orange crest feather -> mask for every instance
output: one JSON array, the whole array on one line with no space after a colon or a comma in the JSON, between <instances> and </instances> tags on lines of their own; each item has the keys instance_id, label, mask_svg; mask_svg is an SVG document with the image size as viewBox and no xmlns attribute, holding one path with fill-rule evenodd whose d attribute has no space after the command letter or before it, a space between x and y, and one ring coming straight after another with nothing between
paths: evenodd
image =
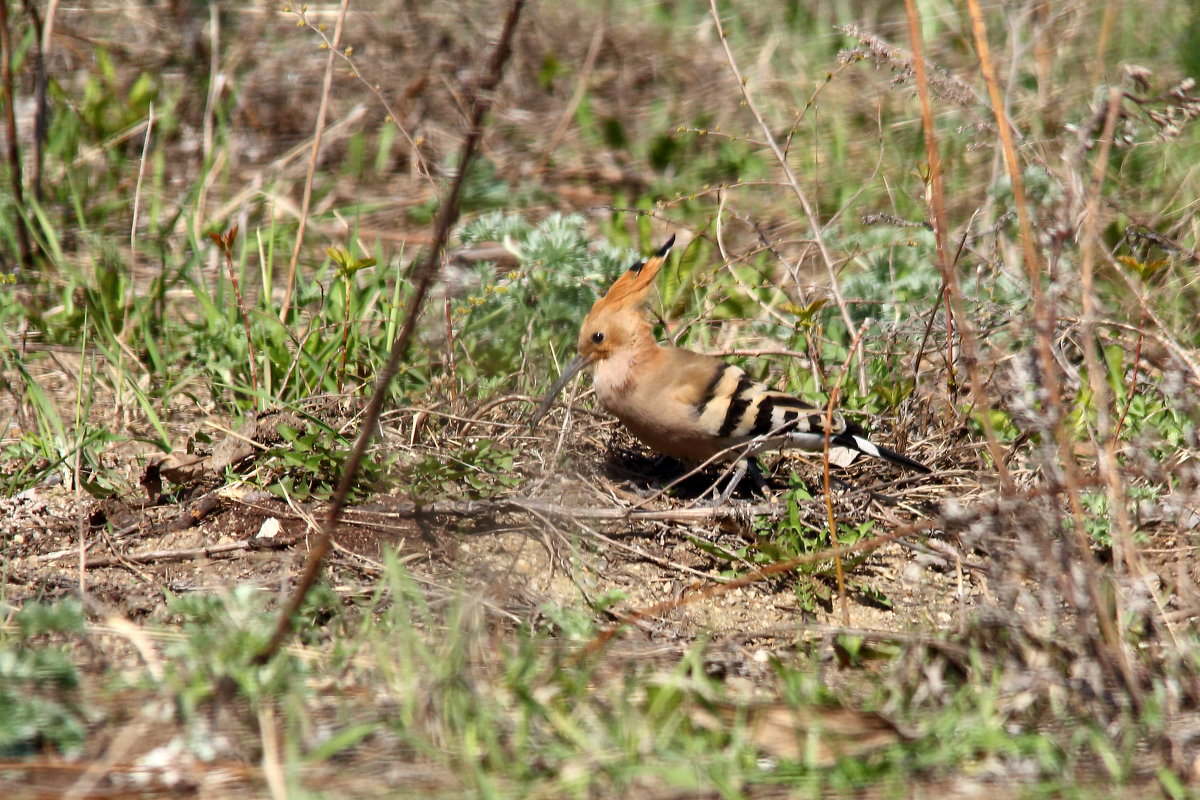
<instances>
[{"instance_id":1,"label":"orange crest feather","mask_svg":"<svg viewBox=\"0 0 1200 800\"><path fill-rule=\"evenodd\" d=\"M675 241L673 234L666 243L648 260L634 265L617 279L605 295L596 301L591 313L601 310L616 310L640 303L654 283L655 279Z\"/></svg>"}]
</instances>

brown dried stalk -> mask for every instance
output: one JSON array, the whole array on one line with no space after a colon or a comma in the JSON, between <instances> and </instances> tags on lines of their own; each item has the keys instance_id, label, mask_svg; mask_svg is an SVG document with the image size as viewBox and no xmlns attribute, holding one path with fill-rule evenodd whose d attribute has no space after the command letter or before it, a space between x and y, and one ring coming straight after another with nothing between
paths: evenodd
<instances>
[{"instance_id":1,"label":"brown dried stalk","mask_svg":"<svg viewBox=\"0 0 1200 800\"><path fill-rule=\"evenodd\" d=\"M1058 375L1058 366L1053 353L1054 310L1047 301L1042 284L1042 269L1012 134L1012 127L1007 117L988 43L986 27L978 0L966 0L981 69L995 116L1004 159L1011 183L1033 303L1038 358L1050 419L1057 446L1073 520L1077 551L1081 557L1089 558L1091 552L1084 523L1085 515L1080 498L1080 476L1069 436L1063 424L1064 412ZM1103 612L1111 607L1106 601L1099 583L1097 570L1087 569L1085 573L1086 588L1097 615L1097 623L1106 648L1100 648L1099 656L1112 665L1120 676L1135 706L1140 709L1143 703L1141 690L1134 675L1125 644L1118 629L1118 617Z\"/></svg>"},{"instance_id":2,"label":"brown dried stalk","mask_svg":"<svg viewBox=\"0 0 1200 800\"><path fill-rule=\"evenodd\" d=\"M8 14L8 1L4 0L0 5L0 90L3 94L6 155L9 165L13 196L17 208L14 217L22 266L26 269L33 268L34 252L25 214L24 191L22 175L22 167L14 108L14 91L12 71L13 56Z\"/></svg>"},{"instance_id":3,"label":"brown dried stalk","mask_svg":"<svg viewBox=\"0 0 1200 800\"><path fill-rule=\"evenodd\" d=\"M834 412L841 386L850 369L850 362L870 323L868 319L860 327L850 347L837 379L830 389L830 395L826 410L822 465L825 502L831 544L835 550L839 547L831 484L830 451ZM844 625L850 625L848 602L845 591L844 572L840 554L834 554L835 569L842 620Z\"/></svg>"},{"instance_id":4,"label":"brown dried stalk","mask_svg":"<svg viewBox=\"0 0 1200 800\"><path fill-rule=\"evenodd\" d=\"M286 280L283 300L280 311L280 319L285 322L290 308L300 253L302 246L311 203L312 187L324 131L332 80L332 73L335 54L339 47L345 19L348 10L349 0L341 0L338 16L336 22L332 45L327 45L328 53L323 82L323 87L315 125L311 154L304 189L298 228Z\"/></svg>"},{"instance_id":5,"label":"brown dried stalk","mask_svg":"<svg viewBox=\"0 0 1200 800\"><path fill-rule=\"evenodd\" d=\"M978 343L966 312L957 273L948 257L946 249L946 226L941 165L928 82L922 50L919 13L913 0L905 0L913 55L914 72L920 102L929 169L930 190L928 197L932 225L935 233L937 255L948 305L953 313L948 314L948 349L952 340L955 323L958 328L963 358L976 402L986 410L991 404L978 369ZM1013 483L989 414L984 413L979 415L989 453L1003 489L1007 492L1013 490ZM946 353L949 376L953 376L953 352Z\"/></svg>"},{"instance_id":6,"label":"brown dried stalk","mask_svg":"<svg viewBox=\"0 0 1200 800\"><path fill-rule=\"evenodd\" d=\"M467 132L460 149L457 173L435 219L433 242L414 274L416 287L409 301L404 324L392 345L388 361L378 378L376 388L364 413L358 438L347 459L324 523L310 552L300 579L289 601L280 613L272 639L255 658L255 663L263 664L277 652L292 631L292 620L316 580L325 557L332 545L332 535L356 478L363 456L376 428L388 389L409 346L419 313L434 279L452 227L459 217L459 202L465 178L482 138L485 119L494 99L493 93L500 81L512 51L512 43L525 0L512 0L502 31L482 79L472 93Z\"/></svg>"}]
</instances>

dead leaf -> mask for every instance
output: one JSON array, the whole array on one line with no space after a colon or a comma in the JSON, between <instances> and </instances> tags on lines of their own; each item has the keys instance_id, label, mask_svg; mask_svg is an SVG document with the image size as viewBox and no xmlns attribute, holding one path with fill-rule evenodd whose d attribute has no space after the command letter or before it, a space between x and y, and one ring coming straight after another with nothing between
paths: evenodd
<instances>
[{"instance_id":1,"label":"dead leaf","mask_svg":"<svg viewBox=\"0 0 1200 800\"><path fill-rule=\"evenodd\" d=\"M208 458L193 454L183 453L181 454L170 454L155 464L160 475L167 480L175 484L186 485L200 480L209 474Z\"/></svg>"},{"instance_id":2,"label":"dead leaf","mask_svg":"<svg viewBox=\"0 0 1200 800\"><path fill-rule=\"evenodd\" d=\"M237 464L256 453L255 438L258 432L258 420L252 416L236 433L229 433L214 447L210 455L202 456L192 453L173 453L160 460L148 464L140 482L152 496L161 491L161 477L177 485L187 486L208 478L219 477L229 467Z\"/></svg>"}]
</instances>

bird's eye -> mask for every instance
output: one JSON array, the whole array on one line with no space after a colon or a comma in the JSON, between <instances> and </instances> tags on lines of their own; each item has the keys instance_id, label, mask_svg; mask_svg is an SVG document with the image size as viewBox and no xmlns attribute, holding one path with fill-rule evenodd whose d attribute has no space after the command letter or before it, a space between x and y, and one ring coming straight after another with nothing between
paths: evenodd
<instances>
[{"instance_id":1,"label":"bird's eye","mask_svg":"<svg viewBox=\"0 0 1200 800\"><path fill-rule=\"evenodd\" d=\"M598 331L593 333L591 337L592 342L596 344L601 344L604 340L605 336L603 332Z\"/></svg>"}]
</instances>

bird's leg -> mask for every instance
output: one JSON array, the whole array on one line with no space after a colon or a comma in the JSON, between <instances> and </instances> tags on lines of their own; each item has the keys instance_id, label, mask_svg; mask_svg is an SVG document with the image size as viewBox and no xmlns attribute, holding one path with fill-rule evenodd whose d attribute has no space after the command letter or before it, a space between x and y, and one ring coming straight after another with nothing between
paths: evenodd
<instances>
[{"instance_id":1,"label":"bird's leg","mask_svg":"<svg viewBox=\"0 0 1200 800\"><path fill-rule=\"evenodd\" d=\"M714 500L713 507L725 505L747 472L747 468L748 459L743 458L736 462L736 468L728 481L725 490ZM713 491L716 495L716 486L714 483Z\"/></svg>"},{"instance_id":2,"label":"bird's leg","mask_svg":"<svg viewBox=\"0 0 1200 800\"><path fill-rule=\"evenodd\" d=\"M755 481L760 491L765 490L766 482L764 477L754 456L749 456L738 459L736 463L736 468L730 478L724 490L714 501L714 507L726 504L745 476L749 473ZM716 494L716 485L712 489Z\"/></svg>"},{"instance_id":3,"label":"bird's leg","mask_svg":"<svg viewBox=\"0 0 1200 800\"><path fill-rule=\"evenodd\" d=\"M856 491L860 488L852 483L836 475L831 475L830 480L831 486L849 491Z\"/></svg>"},{"instance_id":4,"label":"bird's leg","mask_svg":"<svg viewBox=\"0 0 1200 800\"><path fill-rule=\"evenodd\" d=\"M760 493L766 498L769 484L756 457L750 456L745 461L749 464L748 473L755 482Z\"/></svg>"},{"instance_id":5,"label":"bird's leg","mask_svg":"<svg viewBox=\"0 0 1200 800\"><path fill-rule=\"evenodd\" d=\"M651 461L651 469L658 471L664 471L669 464L677 464L677 460L670 456L662 455L658 455Z\"/></svg>"}]
</instances>

